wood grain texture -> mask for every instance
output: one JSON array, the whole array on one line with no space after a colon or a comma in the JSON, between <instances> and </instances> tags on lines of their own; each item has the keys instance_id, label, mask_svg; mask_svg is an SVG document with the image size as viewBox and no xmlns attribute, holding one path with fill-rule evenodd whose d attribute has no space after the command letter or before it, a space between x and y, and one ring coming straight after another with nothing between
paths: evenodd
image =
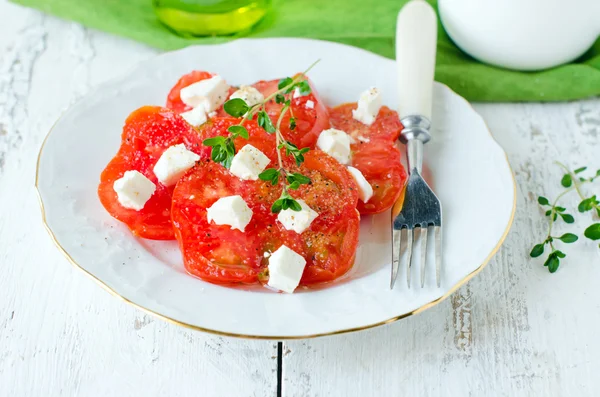
<instances>
[{"instance_id":1,"label":"wood grain texture","mask_svg":"<svg viewBox=\"0 0 600 397\"><path fill-rule=\"evenodd\" d=\"M139 395L274 396L276 388L277 343L220 338L188 330L156 320L116 300L67 264L43 230L33 184L35 160L42 138L63 110L92 87L155 53L152 49L89 29L0 1L0 396L135 396ZM599 396L600 382L596 374L600 358L600 344L597 337L600 290L596 287L600 274L600 256L595 244L582 240L568 249L568 256L557 274L549 275L539 259L528 258L529 248L543 236L546 223L535 199L539 193L553 198L561 189L558 182L562 173L551 161L558 159L574 167L585 164L599 169L600 99L557 104L488 104L475 107L488 122L497 140L507 151L518 182L518 207L514 226L503 248L480 274L449 299L422 314L391 325L359 333L311 340L286 342L283 351L283 396L533 396ZM557 233L580 229L581 222L573 226L557 228ZM577 199L571 195L568 205L576 205Z\"/></svg>"},{"instance_id":2,"label":"wood grain texture","mask_svg":"<svg viewBox=\"0 0 600 397\"><path fill-rule=\"evenodd\" d=\"M275 342L238 340L213 336L185 329L150 317L110 296L82 273L72 267L53 245L42 225L39 207L33 184L37 154L43 137L64 109L98 83L126 70L135 63L154 54L154 50L118 38L87 30L79 25L59 20L0 0L0 375L0 396L265 396L274 396L276 389L277 347Z\"/></svg>"},{"instance_id":3,"label":"wood grain texture","mask_svg":"<svg viewBox=\"0 0 600 397\"><path fill-rule=\"evenodd\" d=\"M595 373L600 361L600 345L596 334L599 323L600 293L596 283L600 275L600 252L594 242L582 240L564 250L568 255L558 272L552 276L542 265L542 260L527 257L532 245L543 239L547 225L535 199L540 193L553 198L560 190L561 171L552 161L560 160L573 167L588 165L595 170L599 168L600 99L569 103L551 104L489 104L475 106L487 121L495 137L507 152L515 173L518 186L517 212L514 225L504 245L488 266L475 278L449 299L420 315L380 328L358 333L305 341L291 341L284 344L283 377L284 396L371 396L394 395L421 396L596 396L600 394L600 382ZM574 225L560 224L555 233L575 231L581 234L588 214ZM574 193L565 201L571 209L578 203Z\"/></svg>"}]
</instances>

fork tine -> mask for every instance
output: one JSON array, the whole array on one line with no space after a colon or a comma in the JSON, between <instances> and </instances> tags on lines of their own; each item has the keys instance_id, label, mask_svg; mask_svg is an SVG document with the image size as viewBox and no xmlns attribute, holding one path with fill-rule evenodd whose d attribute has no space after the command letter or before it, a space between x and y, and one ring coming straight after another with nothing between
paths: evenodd
<instances>
[{"instance_id":1,"label":"fork tine","mask_svg":"<svg viewBox=\"0 0 600 397\"><path fill-rule=\"evenodd\" d=\"M424 286L425 278L425 270L427 253L427 249L428 225L426 224L422 224L420 230L421 253L421 265L420 269L421 279L421 288L425 287Z\"/></svg>"},{"instance_id":2,"label":"fork tine","mask_svg":"<svg viewBox=\"0 0 600 397\"><path fill-rule=\"evenodd\" d=\"M440 226L436 226L434 229L435 235L435 252L436 274L436 279L437 287L439 288L441 284L441 273L442 251L442 231Z\"/></svg>"},{"instance_id":3,"label":"fork tine","mask_svg":"<svg viewBox=\"0 0 600 397\"><path fill-rule=\"evenodd\" d=\"M413 235L413 230L409 228L407 230L407 237L406 242L407 246L406 251L407 249L407 284L408 288L410 288L411 280L411 275L412 257Z\"/></svg>"},{"instance_id":4,"label":"fork tine","mask_svg":"<svg viewBox=\"0 0 600 397\"><path fill-rule=\"evenodd\" d=\"M395 228L392 232L392 268L390 284L390 289L393 289L397 277L398 271L400 258L401 248L401 230L395 230Z\"/></svg>"}]
</instances>

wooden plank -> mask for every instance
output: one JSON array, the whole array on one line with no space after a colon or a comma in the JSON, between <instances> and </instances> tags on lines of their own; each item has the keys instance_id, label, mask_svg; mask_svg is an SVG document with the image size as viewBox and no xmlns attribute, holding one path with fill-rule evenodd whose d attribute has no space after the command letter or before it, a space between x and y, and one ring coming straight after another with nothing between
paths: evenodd
<instances>
[{"instance_id":1,"label":"wooden plank","mask_svg":"<svg viewBox=\"0 0 600 397\"><path fill-rule=\"evenodd\" d=\"M82 273L72 267L53 245L42 225L39 207L33 187L36 157L41 141L63 109L99 82L125 70L138 61L153 55L153 51L143 46L99 33L1 1L0 8L3 22L0 29L0 395L13 396L94 396L162 395L175 396L203 395L210 396L272 396L276 392L277 342L239 340L208 335L179 327L148 316L110 296Z\"/></svg>"},{"instance_id":2,"label":"wooden plank","mask_svg":"<svg viewBox=\"0 0 600 397\"><path fill-rule=\"evenodd\" d=\"M600 355L600 344L596 335L600 294L597 284L600 273L598 245L584 239L565 249L567 256L558 272L552 276L542 265L542 260L529 258L528 254L532 246L544 238L547 224L535 200L540 193L552 198L562 190L559 183L562 172L552 161L560 160L573 167L588 165L594 169L600 168L598 153L600 146L600 99L554 104L488 104L475 107L486 119L496 138L508 152L518 182L518 207L514 225L505 244L486 269L449 299L422 314L382 328L351 334L313 340L285 342L283 362L283 396L345 396L349 395L468 396L598 396L600 384L595 373ZM556 235L573 230L580 234L591 217L573 214L582 221L572 225L559 224ZM579 202L573 194L565 202L571 209Z\"/></svg>"}]
</instances>

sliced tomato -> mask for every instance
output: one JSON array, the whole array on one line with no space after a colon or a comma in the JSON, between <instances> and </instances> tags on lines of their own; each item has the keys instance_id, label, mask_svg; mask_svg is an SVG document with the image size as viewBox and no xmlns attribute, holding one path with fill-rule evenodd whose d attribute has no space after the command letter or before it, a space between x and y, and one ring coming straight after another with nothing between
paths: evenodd
<instances>
[{"instance_id":1,"label":"sliced tomato","mask_svg":"<svg viewBox=\"0 0 600 397\"><path fill-rule=\"evenodd\" d=\"M308 152L305 156L305 161L301 167L297 167L288 159L288 168L293 172L299 172L311 179L311 185L303 185L297 190L289 191L294 198L301 198L313 209L319 213L309 228L301 234L286 230L278 223L281 233L285 235L286 246L303 255L307 262L300 285L309 285L333 280L344 274L352 267L358 242L360 216L356 209L358 198L358 189L353 178L346 169L334 159L323 152L315 150Z\"/></svg>"},{"instance_id":2,"label":"sliced tomato","mask_svg":"<svg viewBox=\"0 0 600 397\"><path fill-rule=\"evenodd\" d=\"M360 170L373 189L373 196L365 204L361 201L358 202L357 208L361 214L373 214L382 212L390 208L399 196L405 183L407 176L406 172L401 163L401 154L398 148L393 144L389 142L380 140L374 140L368 143L357 143L351 145L353 155L352 160L352 166Z\"/></svg>"},{"instance_id":3,"label":"sliced tomato","mask_svg":"<svg viewBox=\"0 0 600 397\"><path fill-rule=\"evenodd\" d=\"M290 192L295 198L302 198L320 214L307 230L300 234L284 229L270 209L272 204L280 196L282 187L263 181L243 181L229 173L225 168L211 161L201 163L178 182L173 196L172 219L183 255L185 267L192 274L212 283L255 283L269 264L264 252L273 252L284 244L305 257L307 263L301 283L307 285L334 279L347 271L352 265L358 240L359 216L355 209L357 198L357 188L351 176L344 167L325 154L317 151L311 151L305 155L306 160L300 168L290 165L290 168L311 177L312 183ZM246 227L245 231L231 230L229 226L207 222L207 209L220 198L232 195L241 195L253 212L252 220Z\"/></svg>"},{"instance_id":4,"label":"sliced tomato","mask_svg":"<svg viewBox=\"0 0 600 397\"><path fill-rule=\"evenodd\" d=\"M313 84L309 81L311 92L309 95L294 98L292 93L286 95L287 98L291 100L291 112L286 112L281 124L281 130L285 139L301 148L305 147L314 148L320 132L330 127L329 117L327 108L321 100ZM258 81L253 86L263 94L265 98L277 91L279 80ZM273 123L277 123L283 107L283 104L277 104L273 98L265 106L267 112ZM296 126L292 131L289 126L292 113L296 121ZM313 103L312 107L306 107L309 100Z\"/></svg>"},{"instance_id":5,"label":"sliced tomato","mask_svg":"<svg viewBox=\"0 0 600 397\"><path fill-rule=\"evenodd\" d=\"M403 128L397 113L386 106L382 106L374 122L369 126L353 118L352 111L357 108L357 103L348 103L337 106L330 110L330 120L332 127L342 130L352 136L355 140L366 142L373 139L384 139L393 142L397 141Z\"/></svg>"},{"instance_id":6,"label":"sliced tomato","mask_svg":"<svg viewBox=\"0 0 600 397\"><path fill-rule=\"evenodd\" d=\"M170 218L171 198L174 187L167 187L158 182L152 169L164 151L170 146L183 143L188 149L198 153L202 150L200 135L179 116L167 108L146 106L134 111L126 120L122 135L122 143L118 152L101 174L101 179L98 189L98 194L101 202L111 216L125 223L131 230L134 235L149 239L166 240L174 238L173 230ZM138 211L122 207L113 188L113 183L129 170L136 170L143 174L156 185L156 190L142 210Z\"/></svg>"},{"instance_id":7,"label":"sliced tomato","mask_svg":"<svg viewBox=\"0 0 600 397\"><path fill-rule=\"evenodd\" d=\"M180 93L181 89L199 81L203 80L208 79L214 76L213 74L205 71L193 71L185 75L180 78L170 91L167 98L166 107L167 107L179 113L187 111L193 109L182 102L180 97Z\"/></svg>"},{"instance_id":8,"label":"sliced tomato","mask_svg":"<svg viewBox=\"0 0 600 397\"><path fill-rule=\"evenodd\" d=\"M352 166L360 170L372 187L374 195L366 204L359 200L357 208L361 214L373 214L382 212L390 208L399 196L407 178L406 172L401 164L401 154L396 145L402 126L396 112L386 107L382 107L376 119L372 125L368 126L352 118L352 110L357 108L357 104L348 103L334 108L330 110L330 119L332 127L345 131L353 137L355 143L351 144L352 156Z\"/></svg>"}]
</instances>

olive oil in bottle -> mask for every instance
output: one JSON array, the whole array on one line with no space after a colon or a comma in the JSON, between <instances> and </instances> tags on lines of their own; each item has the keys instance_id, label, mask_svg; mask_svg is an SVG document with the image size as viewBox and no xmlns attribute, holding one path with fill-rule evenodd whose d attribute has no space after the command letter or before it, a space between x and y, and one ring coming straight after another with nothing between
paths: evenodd
<instances>
[{"instance_id":1,"label":"olive oil in bottle","mask_svg":"<svg viewBox=\"0 0 600 397\"><path fill-rule=\"evenodd\" d=\"M262 19L270 7L271 0L152 0L155 12L161 22L182 36L196 36L229 35L247 30Z\"/></svg>"}]
</instances>

